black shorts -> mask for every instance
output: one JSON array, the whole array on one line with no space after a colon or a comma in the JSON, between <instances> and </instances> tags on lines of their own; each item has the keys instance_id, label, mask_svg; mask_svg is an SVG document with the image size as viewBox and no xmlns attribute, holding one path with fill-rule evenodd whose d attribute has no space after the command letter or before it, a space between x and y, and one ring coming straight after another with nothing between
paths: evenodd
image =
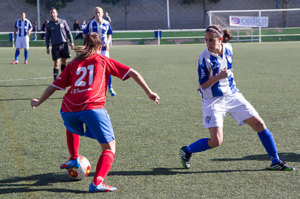
<instances>
[{"instance_id":1,"label":"black shorts","mask_svg":"<svg viewBox=\"0 0 300 199\"><path fill-rule=\"evenodd\" d=\"M71 56L69 49L68 44L66 41L65 43L63 43L56 45L52 46L52 59L55 60L59 59L60 58L70 58Z\"/></svg>"}]
</instances>

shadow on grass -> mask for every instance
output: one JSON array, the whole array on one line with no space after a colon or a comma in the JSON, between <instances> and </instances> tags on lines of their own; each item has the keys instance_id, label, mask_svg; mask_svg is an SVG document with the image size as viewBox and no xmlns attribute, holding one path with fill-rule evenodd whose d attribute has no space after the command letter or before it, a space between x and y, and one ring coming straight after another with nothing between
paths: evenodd
<instances>
[{"instance_id":1,"label":"shadow on grass","mask_svg":"<svg viewBox=\"0 0 300 199\"><path fill-rule=\"evenodd\" d=\"M253 155L245 156L241 158L230 158L210 159L213 161L237 161L252 160L256 160L263 161L270 160L269 156L266 154L261 154L257 155ZM280 159L289 162L300 162L300 154L292 153L280 153L278 154L280 158Z\"/></svg>"},{"instance_id":2,"label":"shadow on grass","mask_svg":"<svg viewBox=\"0 0 300 199\"><path fill-rule=\"evenodd\" d=\"M81 194L79 193L88 193L88 191L83 191L75 189L53 188L48 188L54 183L71 183L76 181L70 178L65 174L48 173L46 174L42 174L25 177L14 177L2 180L0 180L0 194L19 193L34 192L45 191L61 193L65 192ZM262 170L225 170L203 171L193 171L187 170L180 168L155 168L151 171L111 171L108 176L144 176L167 175L190 174L213 173L222 173L243 172L251 172L264 171ZM90 177L94 176L94 173L90 173Z\"/></svg>"},{"instance_id":3,"label":"shadow on grass","mask_svg":"<svg viewBox=\"0 0 300 199\"><path fill-rule=\"evenodd\" d=\"M263 169L243 170L220 170L200 171L194 171L188 170L181 168L155 168L151 171L113 171L109 173L110 176L117 175L131 176L137 175L135 176L146 175L144 176L151 175L169 175L188 174L197 174L216 173L222 173L249 172L253 172L264 171L267 169Z\"/></svg>"},{"instance_id":4,"label":"shadow on grass","mask_svg":"<svg viewBox=\"0 0 300 199\"><path fill-rule=\"evenodd\" d=\"M90 193L87 191L81 191L76 189L72 189L56 188L49 188L35 189L34 187L30 186L31 187L27 186L26 187L10 188L0 188L0 195L2 194L19 193L40 192L45 191L59 193L75 193L75 194Z\"/></svg>"},{"instance_id":5,"label":"shadow on grass","mask_svg":"<svg viewBox=\"0 0 300 199\"><path fill-rule=\"evenodd\" d=\"M54 173L45 173L47 174L42 174L25 177L14 177L2 180L0 180L0 194L33 192L44 191L54 192L61 193L78 193L76 194L84 193L88 193L88 191L83 191L75 189L53 188L48 188L54 183L71 183L75 181L67 176L67 174L61 173L60 174ZM181 168L154 168L150 171L111 171L108 176L147 176L176 175L185 174L183 175L192 174L222 173L234 173L251 172L255 172L266 171L266 169L258 169L222 170L196 171L192 170L188 170ZM212 159L212 161L238 161L259 160L264 161L269 160L268 155L263 154L259 155L254 155L246 156L242 158L234 158ZM292 153L280 153L279 156L284 160L291 162L300 162L300 154ZM90 177L94 176L94 173L90 173Z\"/></svg>"},{"instance_id":6,"label":"shadow on grass","mask_svg":"<svg viewBox=\"0 0 300 199\"><path fill-rule=\"evenodd\" d=\"M23 177L14 177L2 180L0 180L0 194L17 193L36 192L41 191L45 191L61 193L63 192L76 193L87 193L87 191L83 191L75 189L53 188L51 190L51 184L56 183L70 183L75 181L71 178L66 175L68 174L46 173L48 174L31 175L33 176ZM10 188L13 187L15 188Z\"/></svg>"}]
</instances>

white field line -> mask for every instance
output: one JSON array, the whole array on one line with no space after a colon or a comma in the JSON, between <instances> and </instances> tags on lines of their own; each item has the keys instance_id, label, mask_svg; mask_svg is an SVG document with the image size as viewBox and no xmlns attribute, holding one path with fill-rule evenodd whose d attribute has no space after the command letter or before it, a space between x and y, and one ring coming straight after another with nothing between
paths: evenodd
<instances>
[{"instance_id":1,"label":"white field line","mask_svg":"<svg viewBox=\"0 0 300 199\"><path fill-rule=\"evenodd\" d=\"M10 60L14 58L4 57L0 57L1 60ZM51 60L50 56L49 58L40 58L34 60Z\"/></svg>"},{"instance_id":2,"label":"white field line","mask_svg":"<svg viewBox=\"0 0 300 199\"><path fill-rule=\"evenodd\" d=\"M50 79L54 77L35 77L37 78L33 78L21 79L14 79L4 80L0 80L0 82L7 82L18 81L22 81L35 80L46 79Z\"/></svg>"}]
</instances>

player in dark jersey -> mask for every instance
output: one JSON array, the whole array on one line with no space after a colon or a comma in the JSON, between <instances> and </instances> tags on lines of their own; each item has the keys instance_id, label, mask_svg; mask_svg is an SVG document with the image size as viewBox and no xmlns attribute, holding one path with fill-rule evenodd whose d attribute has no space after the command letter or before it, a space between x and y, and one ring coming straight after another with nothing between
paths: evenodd
<instances>
[{"instance_id":1,"label":"player in dark jersey","mask_svg":"<svg viewBox=\"0 0 300 199\"><path fill-rule=\"evenodd\" d=\"M48 54L50 53L49 48L50 44L50 40L51 40L52 50L51 49L52 54L52 58L54 62L54 68L53 70L54 80L56 79L59 73L59 69L60 61L59 59L61 59L61 72L65 68L67 59L71 57L70 52L68 46L67 39L69 39L71 48L73 49L74 47L73 37L72 36L71 31L66 21L63 19L58 18L58 14L56 9L52 7L49 11L49 14L51 18L50 22L46 25L46 35L45 39L47 51L47 55Z\"/></svg>"},{"instance_id":2,"label":"player in dark jersey","mask_svg":"<svg viewBox=\"0 0 300 199\"><path fill-rule=\"evenodd\" d=\"M93 32L87 35L85 38L83 47L76 50L79 54L64 70L56 80L47 88L39 99L31 99L31 106L35 108L45 101L57 90L63 90L68 87L70 87L64 97L62 102L61 115L67 130L67 140L69 152L71 156L69 160L62 164L61 167L66 169L80 167L78 150L79 148L79 135L89 137L98 140L102 149L102 153L99 158L94 177L89 187L89 192L115 191L116 187L109 186L104 184L104 180L110 169L115 157L115 137L110 119L105 109L106 93L108 83L110 75L115 76L123 80L125 80L131 77L141 86L151 100L155 101L158 105L159 96L150 90L143 78L138 72L125 65L105 56L101 54L102 41L99 34ZM86 128L84 132L84 124Z\"/></svg>"}]
</instances>

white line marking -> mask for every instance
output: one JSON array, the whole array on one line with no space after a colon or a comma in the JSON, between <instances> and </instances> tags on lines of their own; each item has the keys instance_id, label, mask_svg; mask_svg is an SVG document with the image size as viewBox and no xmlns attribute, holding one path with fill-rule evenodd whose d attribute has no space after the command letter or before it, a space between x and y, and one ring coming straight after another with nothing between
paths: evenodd
<instances>
[{"instance_id":1,"label":"white line marking","mask_svg":"<svg viewBox=\"0 0 300 199\"><path fill-rule=\"evenodd\" d=\"M38 78L34 78L22 79L16 79L4 80L0 80L0 82L5 82L18 81L22 81L33 80L46 79L50 79L54 77L36 77Z\"/></svg>"}]
</instances>

